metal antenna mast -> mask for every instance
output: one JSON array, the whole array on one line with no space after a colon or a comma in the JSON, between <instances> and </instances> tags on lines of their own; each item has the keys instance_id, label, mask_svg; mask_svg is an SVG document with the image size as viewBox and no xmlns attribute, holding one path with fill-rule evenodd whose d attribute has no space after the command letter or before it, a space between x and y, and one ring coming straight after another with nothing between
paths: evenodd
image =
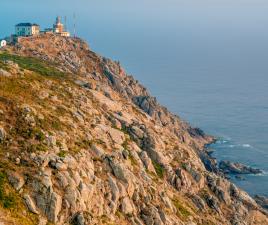
<instances>
[{"instance_id":1,"label":"metal antenna mast","mask_svg":"<svg viewBox=\"0 0 268 225\"><path fill-rule=\"evenodd\" d=\"M73 16L74 22L74 37L76 37L76 14L74 12Z\"/></svg>"},{"instance_id":2,"label":"metal antenna mast","mask_svg":"<svg viewBox=\"0 0 268 225\"><path fill-rule=\"evenodd\" d=\"M65 31L67 31L67 17L65 15L64 19L65 23Z\"/></svg>"}]
</instances>

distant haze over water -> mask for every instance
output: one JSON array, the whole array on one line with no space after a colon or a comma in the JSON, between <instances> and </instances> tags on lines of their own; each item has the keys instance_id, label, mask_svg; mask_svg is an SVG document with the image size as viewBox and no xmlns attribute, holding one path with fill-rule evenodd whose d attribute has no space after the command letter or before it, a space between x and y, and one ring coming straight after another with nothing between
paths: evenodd
<instances>
[{"instance_id":1,"label":"distant haze over water","mask_svg":"<svg viewBox=\"0 0 268 225\"><path fill-rule=\"evenodd\" d=\"M172 111L188 121L194 126L200 127L210 134L220 137L220 141L213 146L216 150L215 155L218 159L227 159L241 162L266 171L261 175L248 175L244 181L233 180L251 194L259 194L268 195L268 43L268 2L264 0L206 0L202 1L192 0L153 0L114 0L110 1L102 0L95 1L91 0L48 0L44 1L28 0L2 0L0 10L0 38L14 31L14 24L21 22L35 22L40 24L42 28L52 26L56 16L67 16L67 23L69 30L73 32L73 13L76 13L78 35L87 40L93 50L105 56L121 61L127 71L147 87L158 100Z\"/></svg>"}]
</instances>

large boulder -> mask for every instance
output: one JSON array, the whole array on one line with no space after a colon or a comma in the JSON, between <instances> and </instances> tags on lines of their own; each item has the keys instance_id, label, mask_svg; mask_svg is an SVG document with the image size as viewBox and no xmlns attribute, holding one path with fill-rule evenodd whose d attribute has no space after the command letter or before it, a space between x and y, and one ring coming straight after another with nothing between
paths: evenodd
<instances>
[{"instance_id":1,"label":"large boulder","mask_svg":"<svg viewBox=\"0 0 268 225\"><path fill-rule=\"evenodd\" d=\"M56 223L58 220L58 215L61 209L62 203L62 197L56 193L54 192L52 192L50 196L50 198L49 205L47 207L46 214L50 222Z\"/></svg>"},{"instance_id":2,"label":"large boulder","mask_svg":"<svg viewBox=\"0 0 268 225\"><path fill-rule=\"evenodd\" d=\"M126 198L123 198L122 202L121 207L122 212L127 215L131 215L134 211L133 205L131 201L128 197L124 197Z\"/></svg>"},{"instance_id":3,"label":"large boulder","mask_svg":"<svg viewBox=\"0 0 268 225\"><path fill-rule=\"evenodd\" d=\"M14 189L18 191L22 188L25 183L25 181L23 177L22 175L21 177L21 175L17 173L12 171L8 171L7 174L8 179L11 184L14 188Z\"/></svg>"}]
</instances>

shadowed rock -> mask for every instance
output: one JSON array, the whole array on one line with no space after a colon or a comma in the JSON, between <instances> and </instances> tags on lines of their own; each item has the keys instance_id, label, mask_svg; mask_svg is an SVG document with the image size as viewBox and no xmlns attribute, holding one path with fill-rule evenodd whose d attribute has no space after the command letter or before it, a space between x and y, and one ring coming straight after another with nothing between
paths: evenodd
<instances>
[{"instance_id":1,"label":"shadowed rock","mask_svg":"<svg viewBox=\"0 0 268 225\"><path fill-rule=\"evenodd\" d=\"M219 167L224 173L239 174L259 174L263 172L259 169L256 169L245 165L240 163L236 163L228 161L221 161L219 165Z\"/></svg>"}]
</instances>

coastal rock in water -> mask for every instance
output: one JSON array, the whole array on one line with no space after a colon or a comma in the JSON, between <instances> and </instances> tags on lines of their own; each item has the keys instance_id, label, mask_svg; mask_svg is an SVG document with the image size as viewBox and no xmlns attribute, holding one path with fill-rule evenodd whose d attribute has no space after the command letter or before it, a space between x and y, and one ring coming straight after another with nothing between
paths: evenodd
<instances>
[{"instance_id":1,"label":"coastal rock in water","mask_svg":"<svg viewBox=\"0 0 268 225\"><path fill-rule=\"evenodd\" d=\"M236 163L228 161L221 161L219 165L219 167L224 173L241 174L258 174L263 172L259 169L256 169L245 165L240 163Z\"/></svg>"}]
</instances>

